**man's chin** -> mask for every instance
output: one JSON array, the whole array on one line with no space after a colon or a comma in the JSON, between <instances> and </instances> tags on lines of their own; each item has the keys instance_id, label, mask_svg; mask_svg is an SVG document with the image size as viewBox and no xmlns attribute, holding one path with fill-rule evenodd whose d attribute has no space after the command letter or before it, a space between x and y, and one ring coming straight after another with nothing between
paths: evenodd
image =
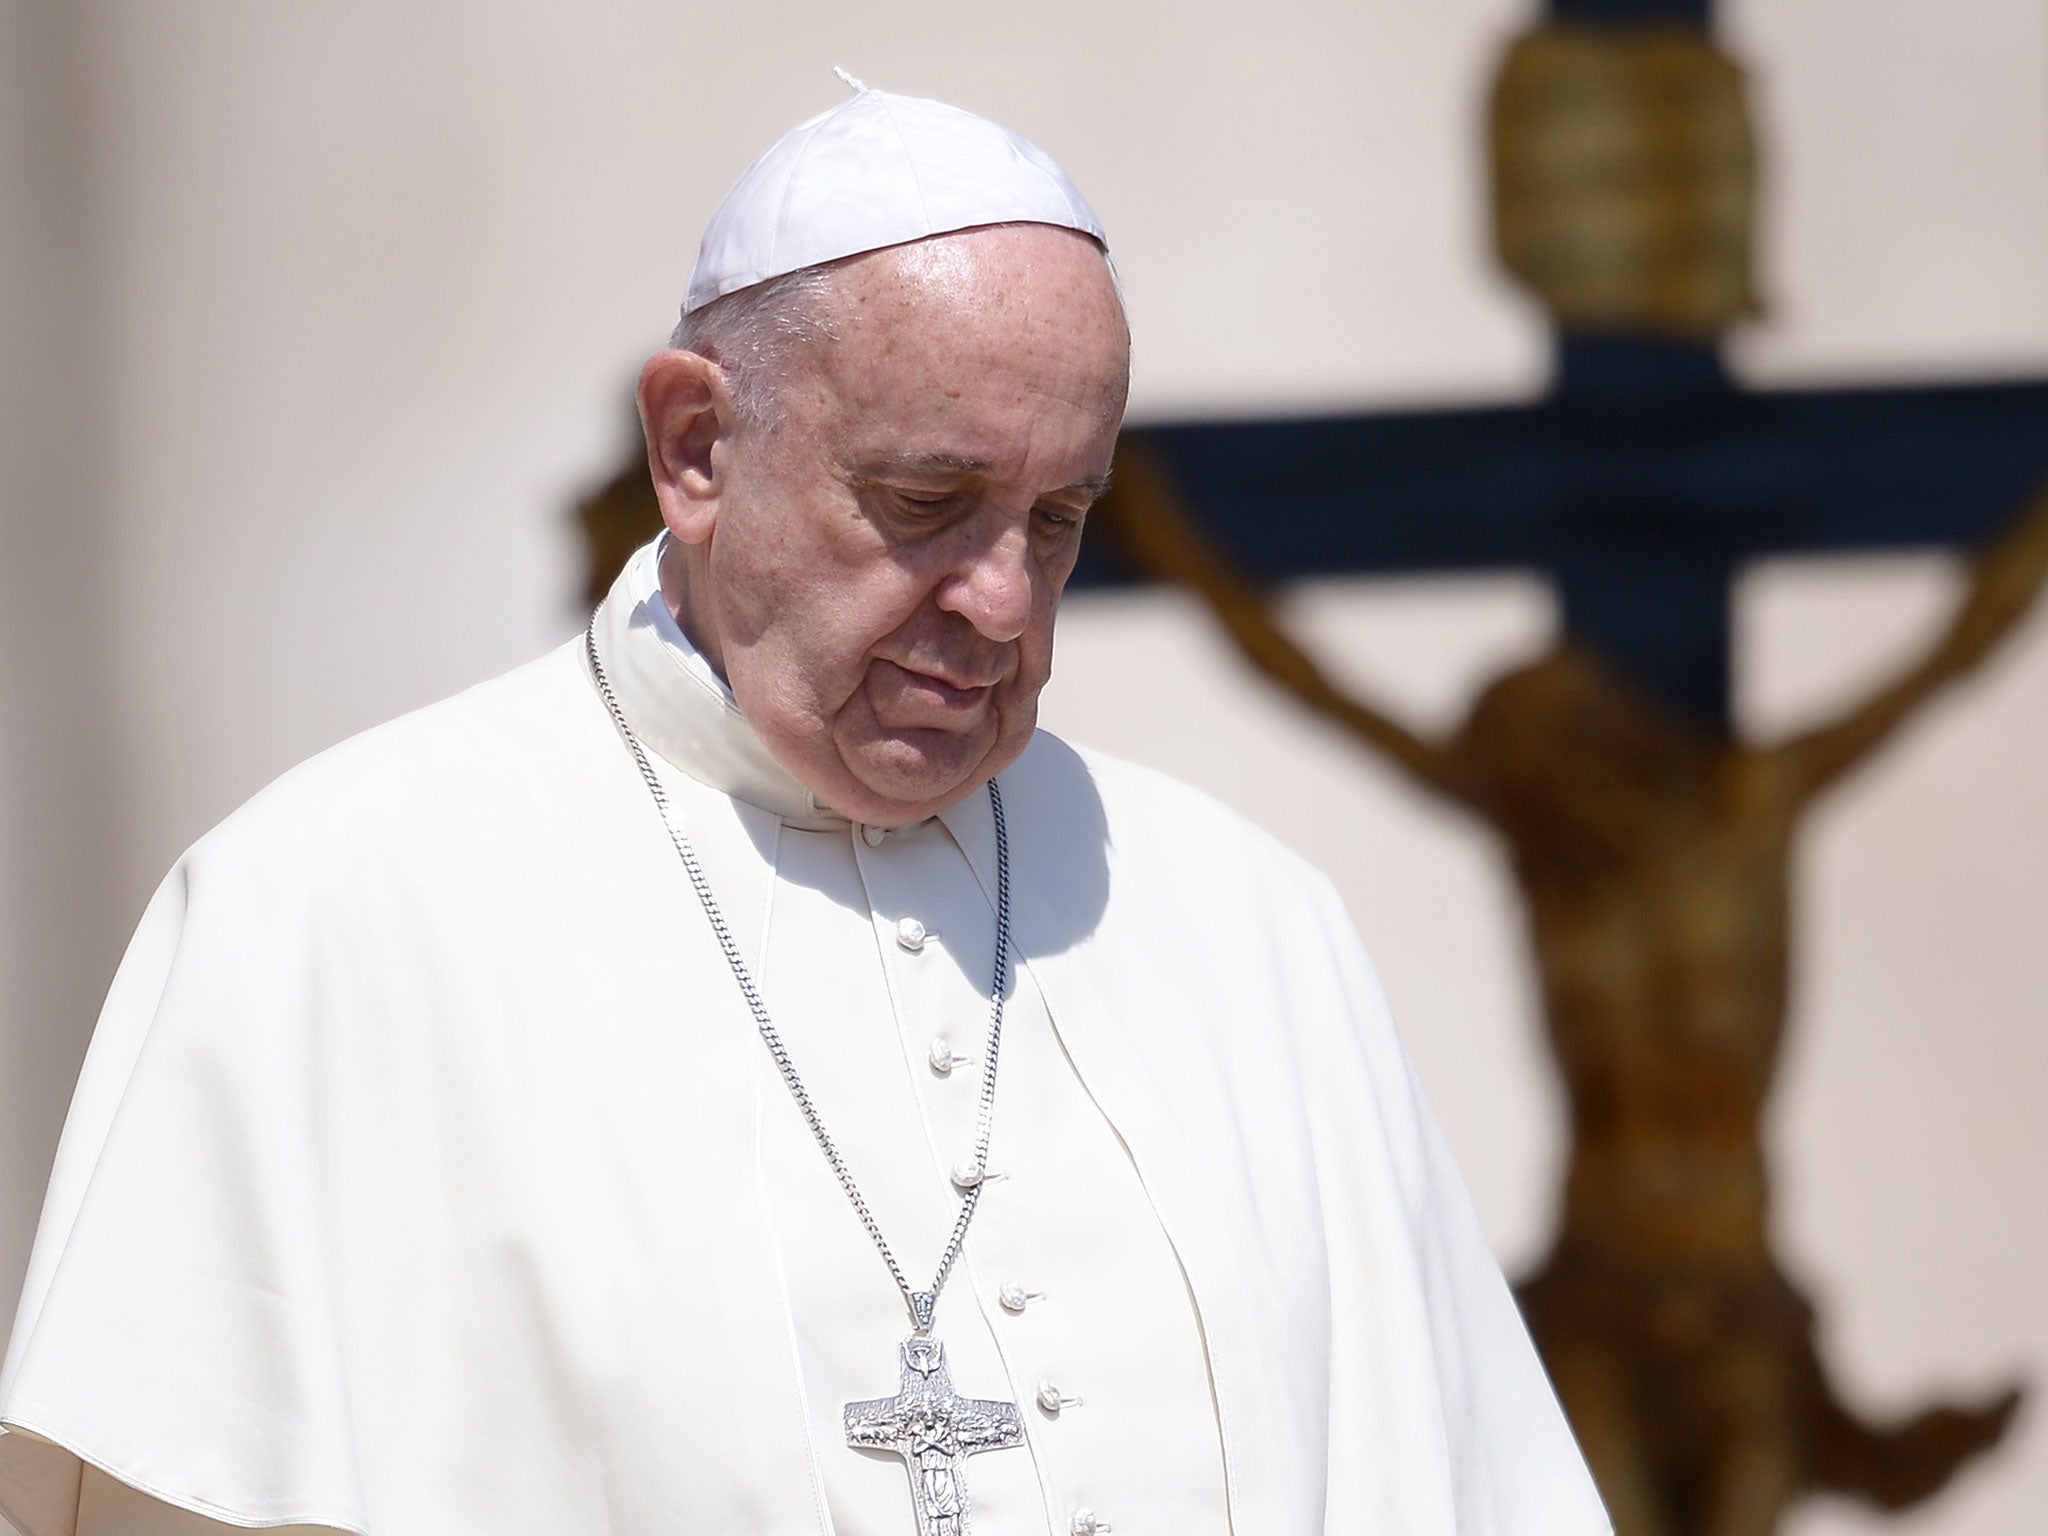
<instances>
[{"instance_id":1,"label":"man's chin","mask_svg":"<svg viewBox=\"0 0 2048 1536\"><path fill-rule=\"evenodd\" d=\"M859 746L841 757L851 777L859 783L867 815L854 814L857 819L883 824L917 821L948 808L981 786L1014 757L999 755L989 737L968 738L933 730L900 730Z\"/></svg>"}]
</instances>

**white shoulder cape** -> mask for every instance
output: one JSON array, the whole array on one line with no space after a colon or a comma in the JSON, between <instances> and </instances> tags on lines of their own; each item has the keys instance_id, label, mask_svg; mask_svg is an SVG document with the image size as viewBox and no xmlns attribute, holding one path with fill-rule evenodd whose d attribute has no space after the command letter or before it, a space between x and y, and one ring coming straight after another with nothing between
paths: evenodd
<instances>
[{"instance_id":1,"label":"white shoulder cape","mask_svg":"<svg viewBox=\"0 0 2048 1536\"><path fill-rule=\"evenodd\" d=\"M154 898L107 999L62 1143L0 1391L0 1509L31 1536L71 1536L82 1459L167 1502L233 1526L313 1525L380 1536L821 1532L777 1257L759 1196L751 1075L760 1046L575 646L336 749L281 779L190 850ZM1131 1150L1198 1303L1218 1399L1232 1521L1240 1536L1596 1536L1607 1521L1392 1026L1370 963L1328 882L1240 819L1162 776L1076 751L1044 733L1002 778L1015 851L1016 941L1088 1086ZM945 816L985 884L992 883L992 828L978 795ZM713 838L757 836L764 813L738 803Z\"/></svg>"}]
</instances>

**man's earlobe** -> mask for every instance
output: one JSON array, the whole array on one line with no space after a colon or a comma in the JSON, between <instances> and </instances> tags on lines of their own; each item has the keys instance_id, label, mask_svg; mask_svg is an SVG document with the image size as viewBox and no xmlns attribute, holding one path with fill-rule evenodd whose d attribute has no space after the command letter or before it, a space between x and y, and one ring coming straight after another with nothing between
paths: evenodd
<instances>
[{"instance_id":1,"label":"man's earlobe","mask_svg":"<svg viewBox=\"0 0 2048 1536\"><path fill-rule=\"evenodd\" d=\"M721 369L711 360L693 352L670 349L653 355L643 368L638 387L638 405L647 447L650 478L667 527L677 539L697 544L710 536L722 479L717 444L732 431L732 406Z\"/></svg>"}]
</instances>

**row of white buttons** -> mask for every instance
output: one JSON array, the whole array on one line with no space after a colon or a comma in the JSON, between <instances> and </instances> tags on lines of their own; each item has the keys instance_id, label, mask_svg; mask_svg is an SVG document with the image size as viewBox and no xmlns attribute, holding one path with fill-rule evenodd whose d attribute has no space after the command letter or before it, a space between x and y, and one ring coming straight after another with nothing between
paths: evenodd
<instances>
[{"instance_id":1,"label":"row of white buttons","mask_svg":"<svg viewBox=\"0 0 2048 1536\"><path fill-rule=\"evenodd\" d=\"M928 1060L931 1070L940 1077L949 1076L955 1067L972 1064L977 1058L955 1052L949 1041L942 1037L935 1037L928 1047ZM915 917L905 917L898 921L895 932L896 940L900 947L911 953L921 952L927 942L937 936Z\"/></svg>"},{"instance_id":2,"label":"row of white buttons","mask_svg":"<svg viewBox=\"0 0 2048 1536\"><path fill-rule=\"evenodd\" d=\"M895 936L898 946L910 953L920 953L930 939L937 937L916 917L904 917L896 923ZM1035 1399L1047 1414L1057 1415L1068 1408L1082 1406L1084 1399L1063 1392L1054 1381L1041 1381ZM972 1062L974 1058L957 1054L943 1037L933 1039L928 1052L930 1067L940 1076L949 1076L954 1067ZM1001 1307L1014 1314L1022 1314L1032 1302L1044 1299L1045 1293L1013 1282L1002 1285L998 1297ZM1001 1172L977 1168L971 1160L963 1160L950 1171L953 1184L964 1190L1002 1178ZM1112 1530L1111 1524L1086 1507L1076 1510L1069 1526L1075 1536L1104 1536ZM869 847L879 846L888 836L888 829L864 825L861 835Z\"/></svg>"},{"instance_id":3,"label":"row of white buttons","mask_svg":"<svg viewBox=\"0 0 2048 1536\"><path fill-rule=\"evenodd\" d=\"M933 1072L942 1077L949 1075L956 1066L971 1064L977 1058L956 1053L949 1042L941 1036L931 1041L928 1051L928 1061ZM895 936L898 946L910 953L921 953L928 941L939 936L914 917L903 917L896 923ZM962 1182L956 1169L954 1181L962 1187L971 1187L971 1182Z\"/></svg>"}]
</instances>

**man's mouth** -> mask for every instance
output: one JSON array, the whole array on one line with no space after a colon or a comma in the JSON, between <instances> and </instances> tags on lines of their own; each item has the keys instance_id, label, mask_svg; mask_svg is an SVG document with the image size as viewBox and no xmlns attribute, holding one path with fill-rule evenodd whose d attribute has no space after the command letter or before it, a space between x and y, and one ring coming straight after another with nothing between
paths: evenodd
<instances>
[{"instance_id":1,"label":"man's mouth","mask_svg":"<svg viewBox=\"0 0 2048 1536\"><path fill-rule=\"evenodd\" d=\"M879 679L885 692L893 702L916 713L948 717L977 711L992 694L998 680L982 678L971 672L950 670L929 671L900 663L884 661L880 664L884 671Z\"/></svg>"},{"instance_id":2,"label":"man's mouth","mask_svg":"<svg viewBox=\"0 0 2048 1536\"><path fill-rule=\"evenodd\" d=\"M913 691L930 695L951 706L966 707L978 703L993 687L992 683L957 682L942 676L905 669L905 675Z\"/></svg>"}]
</instances>

